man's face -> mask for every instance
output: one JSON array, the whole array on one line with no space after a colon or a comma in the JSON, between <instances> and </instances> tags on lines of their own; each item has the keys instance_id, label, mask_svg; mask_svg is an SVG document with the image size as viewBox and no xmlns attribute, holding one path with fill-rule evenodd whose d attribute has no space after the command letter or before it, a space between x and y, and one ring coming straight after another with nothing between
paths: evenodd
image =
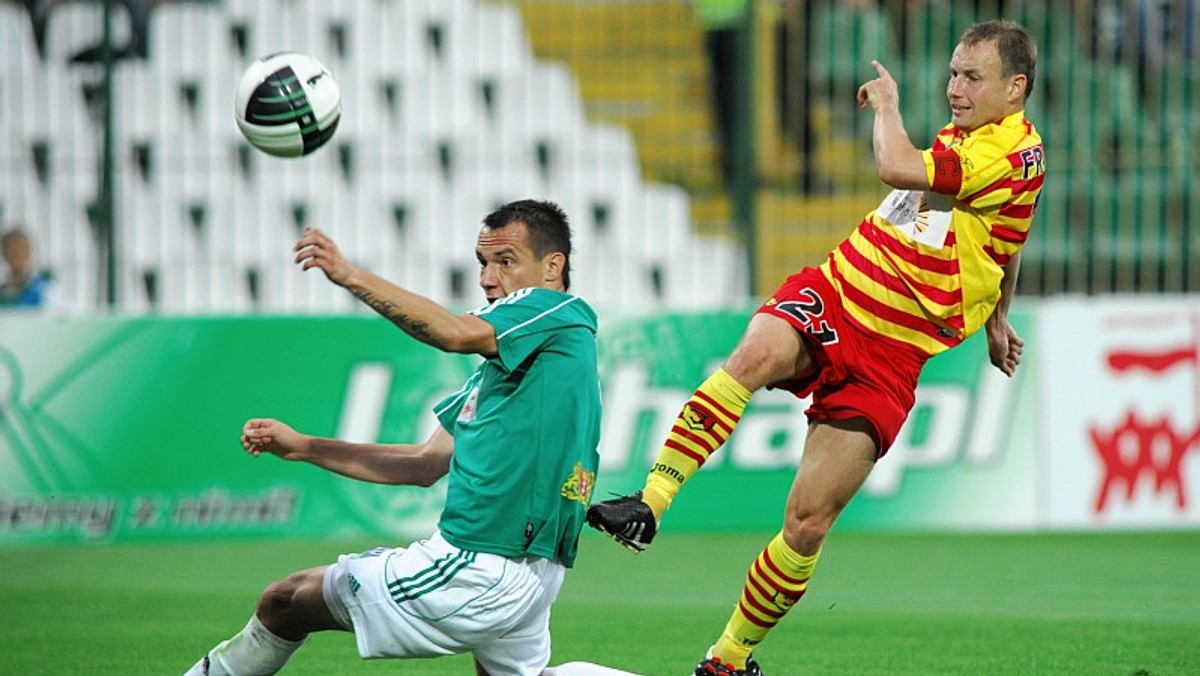
<instances>
[{"instance_id":1,"label":"man's face","mask_svg":"<svg viewBox=\"0 0 1200 676\"><path fill-rule=\"evenodd\" d=\"M25 273L30 263L31 255L30 247L28 241L22 238L17 237L5 240L3 247L3 258L12 270L15 275L19 276Z\"/></svg>"},{"instance_id":2,"label":"man's face","mask_svg":"<svg viewBox=\"0 0 1200 676\"><path fill-rule=\"evenodd\" d=\"M994 41L988 40L969 45L959 44L954 51L950 64L951 73L947 86L947 97L950 104L954 126L963 131L972 131L1020 110L1023 105L1023 86L1015 81L1019 78L1023 81L1025 77L1018 75L1003 77L1002 61Z\"/></svg>"},{"instance_id":3,"label":"man's face","mask_svg":"<svg viewBox=\"0 0 1200 676\"><path fill-rule=\"evenodd\" d=\"M480 265L480 285L490 303L500 299L512 292L526 287L551 286L547 281L547 260L537 258L531 246L528 228L524 223L515 222L498 229L482 227L477 240L476 255Z\"/></svg>"}]
</instances>

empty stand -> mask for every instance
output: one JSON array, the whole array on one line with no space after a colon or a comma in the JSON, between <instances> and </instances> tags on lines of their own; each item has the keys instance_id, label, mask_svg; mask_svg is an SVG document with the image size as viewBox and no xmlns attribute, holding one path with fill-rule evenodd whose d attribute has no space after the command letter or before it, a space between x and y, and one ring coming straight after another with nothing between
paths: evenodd
<instances>
[{"instance_id":1,"label":"empty stand","mask_svg":"<svg viewBox=\"0 0 1200 676\"><path fill-rule=\"evenodd\" d=\"M291 247L308 224L331 233L347 256L412 290L461 309L480 302L477 264L471 252L484 215L504 202L526 198L551 199L565 207L576 234L576 288L600 305L618 309L659 307L678 296L693 250L715 264L738 264L698 239L691 229L688 198L682 189L644 182L633 137L626 127L588 122L576 77L564 63L535 59L521 14L513 5L469 0L364 0L347 4L310 0L226 0L221 3L162 3L150 14L149 59L123 58L116 63L112 85L118 310L137 313L368 312L347 293L330 285L319 271L299 272ZM95 222L104 104L98 68L68 64L69 57L100 42L99 3L64 3L47 25L46 58L38 60L27 15L1 3L2 59L21 68L0 68L0 174L0 217L26 221L71 295L100 304L100 259ZM307 52L329 66L342 89L344 119L329 145L300 161L269 157L248 147L233 124L233 96L240 73L255 58L284 49ZM129 41L129 18L118 5L116 45Z\"/></svg>"},{"instance_id":2,"label":"empty stand","mask_svg":"<svg viewBox=\"0 0 1200 676\"><path fill-rule=\"evenodd\" d=\"M45 61L56 64L65 64L83 51L102 45L104 36L104 4L89 2L68 2L53 6L46 20L43 52ZM114 46L118 49L126 48L130 43L133 35L131 18L126 6L113 2L111 14Z\"/></svg>"},{"instance_id":3,"label":"empty stand","mask_svg":"<svg viewBox=\"0 0 1200 676\"><path fill-rule=\"evenodd\" d=\"M481 4L472 11L463 12L447 22L444 49L444 61L455 77L464 77L473 83L496 79L525 70L533 59L519 11L510 5Z\"/></svg>"},{"instance_id":4,"label":"empty stand","mask_svg":"<svg viewBox=\"0 0 1200 676\"><path fill-rule=\"evenodd\" d=\"M39 56L32 25L28 12L19 3L0 2L0 71L33 67L39 60Z\"/></svg>"}]
</instances>

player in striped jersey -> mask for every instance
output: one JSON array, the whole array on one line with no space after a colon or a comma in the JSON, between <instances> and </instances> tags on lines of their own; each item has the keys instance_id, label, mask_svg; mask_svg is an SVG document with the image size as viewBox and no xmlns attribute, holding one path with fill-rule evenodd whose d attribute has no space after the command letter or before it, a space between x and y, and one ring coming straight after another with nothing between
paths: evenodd
<instances>
[{"instance_id":1,"label":"player in striped jersey","mask_svg":"<svg viewBox=\"0 0 1200 676\"><path fill-rule=\"evenodd\" d=\"M254 616L241 632L212 649L186 673L190 675L268 675L279 671L312 631L353 631L361 657L421 657L473 653L478 674L494 676L619 676L624 673L581 662L545 670L550 654L549 616L566 568L572 565L597 469L601 409L596 357L596 314L582 298L568 294L571 244L566 215L553 203L526 200L505 205L485 218L475 247L488 306L458 316L347 261L324 232L308 229L296 245L296 261L306 270L315 267L413 337L443 351L482 355L482 362L461 389L434 407L440 425L425 442L412 444L351 443L301 434L276 419L251 419L244 427L241 444L253 455L268 453L368 482L427 487L447 475L446 502L435 534L406 548L383 548L339 558L335 564L297 572L264 590Z\"/></svg>"},{"instance_id":2,"label":"player in striped jersey","mask_svg":"<svg viewBox=\"0 0 1200 676\"><path fill-rule=\"evenodd\" d=\"M966 30L952 55L947 90L951 119L928 150L914 147L903 127L896 83L883 65L872 62L877 77L858 89L858 103L874 111L873 146L880 179L894 189L817 268L807 268L788 278L753 316L742 339L724 365L700 386L683 408L640 492L592 506L588 522L636 552L650 545L665 511L684 484L731 435L753 392L765 387L788 389L800 397L813 396L804 451L787 503L783 528L756 559L730 621L695 674L761 674L750 653L805 592L830 527L892 443L912 406L919 374L928 357L955 346L980 329L985 329L990 362L1010 377L1020 364L1023 342L1006 320L1015 289L1021 247L1027 238L1044 171L1041 139L1022 111L1035 77L1037 49L1024 28L1009 21L988 21Z\"/></svg>"}]
</instances>

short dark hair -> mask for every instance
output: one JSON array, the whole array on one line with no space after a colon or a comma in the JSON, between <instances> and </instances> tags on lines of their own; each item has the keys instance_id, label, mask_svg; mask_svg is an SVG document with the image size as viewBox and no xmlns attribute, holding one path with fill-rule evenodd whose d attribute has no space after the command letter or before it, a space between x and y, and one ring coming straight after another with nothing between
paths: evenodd
<instances>
[{"instance_id":1,"label":"short dark hair","mask_svg":"<svg viewBox=\"0 0 1200 676\"><path fill-rule=\"evenodd\" d=\"M562 276L564 289L570 289L570 256L572 251L571 232L567 214L556 204L549 201L525 199L508 203L501 206L484 218L483 226L493 229L499 229L516 222L524 223L529 233L531 247L535 255L540 259L552 253L561 252L565 257Z\"/></svg>"},{"instance_id":2,"label":"short dark hair","mask_svg":"<svg viewBox=\"0 0 1200 676\"><path fill-rule=\"evenodd\" d=\"M994 41L1002 63L1002 76L1007 78L1020 73L1026 77L1025 100L1031 95L1036 75L1037 49L1036 43L1026 29L1014 21L998 19L976 24L965 31L958 42L963 45L972 46L981 42Z\"/></svg>"}]
</instances>

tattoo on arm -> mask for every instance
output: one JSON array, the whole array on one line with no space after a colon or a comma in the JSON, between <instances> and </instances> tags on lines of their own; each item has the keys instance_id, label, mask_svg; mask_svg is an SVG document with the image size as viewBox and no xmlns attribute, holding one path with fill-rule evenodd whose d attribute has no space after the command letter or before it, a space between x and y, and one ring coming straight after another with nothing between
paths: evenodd
<instances>
[{"instance_id":1,"label":"tattoo on arm","mask_svg":"<svg viewBox=\"0 0 1200 676\"><path fill-rule=\"evenodd\" d=\"M431 336L427 322L416 321L399 311L395 303L377 297L369 291L354 292L362 301L382 316L388 319L399 328L410 334L414 338L426 342Z\"/></svg>"}]
</instances>

